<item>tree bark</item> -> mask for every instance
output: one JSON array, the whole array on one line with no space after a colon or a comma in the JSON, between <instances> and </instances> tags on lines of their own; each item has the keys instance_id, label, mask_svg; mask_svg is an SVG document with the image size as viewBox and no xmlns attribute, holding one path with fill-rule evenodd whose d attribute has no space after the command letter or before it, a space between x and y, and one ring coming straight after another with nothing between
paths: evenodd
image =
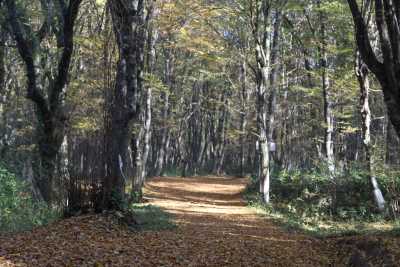
<instances>
[{"instance_id":1,"label":"tree bark","mask_svg":"<svg viewBox=\"0 0 400 267\"><path fill-rule=\"evenodd\" d=\"M370 134L371 116L371 111L369 105L369 87L368 70L367 66L363 63L361 57L357 52L356 70L356 74L360 87L360 103L361 109L362 125L363 143L365 152L365 156L366 168L373 192L374 199L378 209L383 212L385 208L385 201L382 194L375 176L373 174L373 160L371 152L371 138Z\"/></svg>"},{"instance_id":2,"label":"tree bark","mask_svg":"<svg viewBox=\"0 0 400 267\"><path fill-rule=\"evenodd\" d=\"M388 120L387 123L386 132L387 130L386 137L386 164L391 167L400 164L400 159L398 153L400 146L400 141L398 136L396 133L390 120Z\"/></svg>"},{"instance_id":3,"label":"tree bark","mask_svg":"<svg viewBox=\"0 0 400 267\"><path fill-rule=\"evenodd\" d=\"M279 36L281 17L281 11L278 7L274 13L275 17L272 32L272 41L271 38L271 27L270 22L271 6L269 1L262 1L252 12L253 18L251 18L254 22L252 25L253 36L256 42L255 47L257 66L256 80L257 92L257 121L258 135L259 157L259 171L260 191L266 204L270 202L270 165L269 144L273 129L276 100L276 91L275 84L277 72L277 61L279 49ZM269 97L266 95L270 93Z\"/></svg>"},{"instance_id":4,"label":"tree bark","mask_svg":"<svg viewBox=\"0 0 400 267\"><path fill-rule=\"evenodd\" d=\"M365 21L367 21L361 12L356 0L347 0L354 20L356 40L358 49L363 60L368 67L375 75L381 85L389 117L395 129L398 136L400 136L400 36L399 23L400 5L391 1L375 0L375 24L379 34L379 40L381 48L382 60L378 58L371 45L369 34L369 28Z\"/></svg>"},{"instance_id":5,"label":"tree bark","mask_svg":"<svg viewBox=\"0 0 400 267\"><path fill-rule=\"evenodd\" d=\"M63 140L64 139L67 117L64 110L64 98L68 81L69 68L73 51L73 38L75 21L78 13L81 0L70 0L68 5L60 6L57 12L61 19L61 28L56 37L60 40L57 47L62 51L58 62L56 75L53 80L49 81L49 88L43 90L38 80L41 72L39 65L40 59L39 48L41 40L47 35L46 31L48 22L46 18L41 29L37 32L33 32L32 27L22 23L18 15L16 4L13 0L5 1L8 13L9 22L16 42L19 53L25 63L27 80L27 98L31 100L35 105L36 109L38 140L38 147L41 164L41 171L38 177L35 177L35 181L45 201L50 204L53 200L53 193L54 174L56 167L56 159ZM48 97L44 96L43 91L48 92Z\"/></svg>"},{"instance_id":6,"label":"tree bark","mask_svg":"<svg viewBox=\"0 0 400 267\"><path fill-rule=\"evenodd\" d=\"M325 129L324 142L325 156L330 178L333 182L334 178L335 166L333 134L334 133L333 98L331 88L329 73L329 67L327 49L326 24L326 17L322 10L320 13L320 20L321 26L320 30L321 34L321 46L319 47L320 57L320 66L322 69L322 74L321 78L324 103L324 109ZM318 5L320 8L320 1L318 1Z\"/></svg>"},{"instance_id":7,"label":"tree bark","mask_svg":"<svg viewBox=\"0 0 400 267\"><path fill-rule=\"evenodd\" d=\"M107 2L110 8L115 36L119 50L119 57L117 65L117 72L114 90L109 112L109 118L107 134L107 171L102 188L103 192L102 209L112 209L121 210L125 208L126 197L125 188L127 180L126 174L124 170L127 163L127 157L131 126L133 120L138 118L139 112L139 100L143 85L145 30L143 26L145 21L145 0L114 0Z\"/></svg>"},{"instance_id":8,"label":"tree bark","mask_svg":"<svg viewBox=\"0 0 400 267\"><path fill-rule=\"evenodd\" d=\"M226 126L228 118L228 107L229 103L227 93L225 90L222 94L220 101L220 106L218 114L219 115L216 133L215 153L214 162L213 172L220 176L222 173L223 165L225 153L226 139Z\"/></svg>"},{"instance_id":9,"label":"tree bark","mask_svg":"<svg viewBox=\"0 0 400 267\"><path fill-rule=\"evenodd\" d=\"M6 53L5 55L6 49L5 50L6 38L6 33L4 27L4 25L0 24L0 124L2 124L6 125L6 116L4 108L7 98L8 93L7 92L8 88L6 88L6 74L5 59ZM5 131L1 130L0 133L0 159L1 159L5 156L7 149L7 143Z\"/></svg>"},{"instance_id":10,"label":"tree bark","mask_svg":"<svg viewBox=\"0 0 400 267\"><path fill-rule=\"evenodd\" d=\"M168 88L168 92L161 92L161 99L163 104L162 111L162 126L160 140L160 146L158 150L158 154L156 164L156 176L162 176L165 166L166 159L169 147L170 135L169 127L168 122L170 114L170 93L172 93L173 89L174 62L172 52L170 48L164 49L165 58L165 83Z\"/></svg>"},{"instance_id":11,"label":"tree bark","mask_svg":"<svg viewBox=\"0 0 400 267\"><path fill-rule=\"evenodd\" d=\"M137 201L142 200L142 188L144 184L147 173L147 164L150 152L151 132L152 112L151 108L152 102L152 89L151 85L147 85L144 89L142 100L143 109L141 111L140 121L141 127L139 137L136 141L136 146L135 173L133 179L132 197ZM152 21L156 11L155 8L155 0L150 0L148 8L147 6L148 13L146 17L146 50L145 71L148 75L152 75L154 71L156 55L155 47L158 36L158 33Z\"/></svg>"},{"instance_id":12,"label":"tree bark","mask_svg":"<svg viewBox=\"0 0 400 267\"><path fill-rule=\"evenodd\" d=\"M246 176L245 175L245 163L246 157L245 159L246 152L245 154L246 138L247 116L247 110L246 106L248 102L248 99L249 95L247 91L247 68L246 63L247 65L245 58L244 58L241 64L240 68L241 90L241 99L240 97L241 102L240 125L241 136L240 137L240 172L242 177Z\"/></svg>"}]
</instances>

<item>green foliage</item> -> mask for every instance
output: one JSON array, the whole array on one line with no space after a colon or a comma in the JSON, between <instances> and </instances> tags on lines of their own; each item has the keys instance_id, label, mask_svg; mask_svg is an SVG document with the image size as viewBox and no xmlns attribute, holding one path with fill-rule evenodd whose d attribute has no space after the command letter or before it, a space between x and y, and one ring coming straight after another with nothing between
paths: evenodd
<instances>
[{"instance_id":1,"label":"green foliage","mask_svg":"<svg viewBox=\"0 0 400 267\"><path fill-rule=\"evenodd\" d=\"M16 176L8 171L0 165L0 232L10 232L28 230L36 226L45 225L59 218L60 213L57 211L48 207L45 203L35 201L32 197L30 192L26 184L18 179Z\"/></svg>"},{"instance_id":2,"label":"green foliage","mask_svg":"<svg viewBox=\"0 0 400 267\"><path fill-rule=\"evenodd\" d=\"M332 183L326 174L324 166L320 166L308 171L299 170L275 172L271 176L271 204L266 206L262 201L261 196L258 192L258 182L254 177L245 192L245 197L250 206L257 208L261 213L277 220L291 230L301 230L316 235L344 235L374 231L378 229L391 230L396 229L395 222L388 221L382 215L377 212L373 199L371 185L364 170L360 167L354 166L342 174L336 176L336 212L332 212L331 205L331 195ZM382 173L377 177L382 191L388 202L397 195L400 188L399 174Z\"/></svg>"},{"instance_id":3,"label":"green foliage","mask_svg":"<svg viewBox=\"0 0 400 267\"><path fill-rule=\"evenodd\" d=\"M176 226L172 221L170 215L159 207L152 205L134 204L130 207L138 224L137 226L137 230L146 231L152 231L167 230L175 228Z\"/></svg>"},{"instance_id":4,"label":"green foliage","mask_svg":"<svg viewBox=\"0 0 400 267\"><path fill-rule=\"evenodd\" d=\"M374 219L377 215L375 212L375 208L372 197L370 181L368 179L365 172L360 169L353 169L341 175L336 175L336 214L331 215L330 199L330 191L333 186L331 181L327 178L326 171L322 168L306 172L296 171L286 172L282 172L278 175L272 177L278 177L272 180L273 199L280 203L284 204L281 210L285 207L288 211L296 214L302 217L332 217L336 220L367 219Z\"/></svg>"}]
</instances>

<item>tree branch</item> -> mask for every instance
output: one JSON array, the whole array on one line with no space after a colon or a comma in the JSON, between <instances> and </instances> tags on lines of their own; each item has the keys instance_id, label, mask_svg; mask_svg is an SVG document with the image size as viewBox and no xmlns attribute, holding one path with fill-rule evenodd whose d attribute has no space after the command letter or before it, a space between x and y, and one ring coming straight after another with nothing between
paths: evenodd
<instances>
[{"instance_id":1,"label":"tree branch","mask_svg":"<svg viewBox=\"0 0 400 267\"><path fill-rule=\"evenodd\" d=\"M379 34L382 52L384 60L383 69L386 73L386 78L393 80L395 76L393 72L394 68L394 56L391 45L389 33L385 21L384 7L383 6L382 0L375 0L376 23ZM369 66L368 62L365 63ZM392 83L393 85L392 81L388 81Z\"/></svg>"},{"instance_id":2,"label":"tree branch","mask_svg":"<svg viewBox=\"0 0 400 267\"><path fill-rule=\"evenodd\" d=\"M69 68L73 52L73 46L74 26L76 18L78 14L80 4L82 0L70 0L70 2L66 13L64 14L63 35L64 36L62 46L63 44L63 49L62 53L61 58L58 64L58 73L54 83L49 97L50 101L50 108L53 112L59 107L60 97L63 90L67 82L68 78Z\"/></svg>"},{"instance_id":3,"label":"tree branch","mask_svg":"<svg viewBox=\"0 0 400 267\"><path fill-rule=\"evenodd\" d=\"M49 33L50 27L49 16L50 18L51 14L49 14L49 9L48 2L44 0L40 0L42 9L46 12L42 26L39 29L35 34L38 40L39 45L42 41L47 35Z\"/></svg>"},{"instance_id":4,"label":"tree branch","mask_svg":"<svg viewBox=\"0 0 400 267\"><path fill-rule=\"evenodd\" d=\"M368 65L372 72L380 79L384 79L384 65L378 61L370 43L367 27L366 26L364 20L360 11L356 0L347 0L352 14L355 26L356 35L356 39L359 50L364 62Z\"/></svg>"},{"instance_id":5,"label":"tree branch","mask_svg":"<svg viewBox=\"0 0 400 267\"><path fill-rule=\"evenodd\" d=\"M33 101L36 105L43 117L47 116L49 112L47 102L42 93L38 90L37 86L37 82L36 71L34 63L34 53L33 42L25 38L23 32L21 25L17 17L17 13L15 4L15 0L6 0L6 3L8 12L9 20L17 45L18 50L26 66L27 76L27 98Z\"/></svg>"},{"instance_id":6,"label":"tree branch","mask_svg":"<svg viewBox=\"0 0 400 267\"><path fill-rule=\"evenodd\" d=\"M385 19L387 27L387 31L389 35L392 54L393 54L393 58L395 62L395 66L398 66L400 62L399 63L400 49L400 33L398 21L391 1L385 0L384 1L384 11Z\"/></svg>"}]
</instances>

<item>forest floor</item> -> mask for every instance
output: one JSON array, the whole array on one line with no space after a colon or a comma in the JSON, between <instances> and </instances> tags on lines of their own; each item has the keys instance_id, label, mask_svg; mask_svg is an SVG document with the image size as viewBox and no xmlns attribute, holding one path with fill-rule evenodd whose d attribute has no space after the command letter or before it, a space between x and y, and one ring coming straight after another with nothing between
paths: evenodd
<instances>
[{"instance_id":1,"label":"forest floor","mask_svg":"<svg viewBox=\"0 0 400 267\"><path fill-rule=\"evenodd\" d=\"M145 195L147 203L161 207L171 214L177 227L173 229L160 231L133 231L113 223L101 215L88 215L75 217L27 232L0 236L0 266L178 266L349 266L396 266L395 262L400 262L400 239L388 236L361 236L320 239L295 232L289 232L269 219L256 214L255 210L248 208L241 195L247 183L246 179L223 177L207 177L185 178L163 177L153 179L146 184Z\"/></svg>"}]
</instances>

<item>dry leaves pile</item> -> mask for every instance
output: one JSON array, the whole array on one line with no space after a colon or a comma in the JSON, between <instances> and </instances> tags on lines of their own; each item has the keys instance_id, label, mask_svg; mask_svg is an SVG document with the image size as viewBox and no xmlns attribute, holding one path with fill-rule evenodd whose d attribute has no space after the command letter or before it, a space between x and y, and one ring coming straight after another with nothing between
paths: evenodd
<instances>
[{"instance_id":1,"label":"dry leaves pile","mask_svg":"<svg viewBox=\"0 0 400 267\"><path fill-rule=\"evenodd\" d=\"M399 239L386 237L383 241L379 237L347 238L321 240L295 233L288 233L266 219L260 217L247 207L239 195L246 183L245 179L208 177L194 178L155 178L147 184L145 192L149 202L164 208L173 215L178 226L175 230L134 232L119 225L109 217L100 215L89 215L72 218L28 232L4 236L0 236L0 266L177 266L346 266L351 262L356 266L363 263L365 258L375 266L396 266L395 262L399 262Z\"/></svg>"}]
</instances>

